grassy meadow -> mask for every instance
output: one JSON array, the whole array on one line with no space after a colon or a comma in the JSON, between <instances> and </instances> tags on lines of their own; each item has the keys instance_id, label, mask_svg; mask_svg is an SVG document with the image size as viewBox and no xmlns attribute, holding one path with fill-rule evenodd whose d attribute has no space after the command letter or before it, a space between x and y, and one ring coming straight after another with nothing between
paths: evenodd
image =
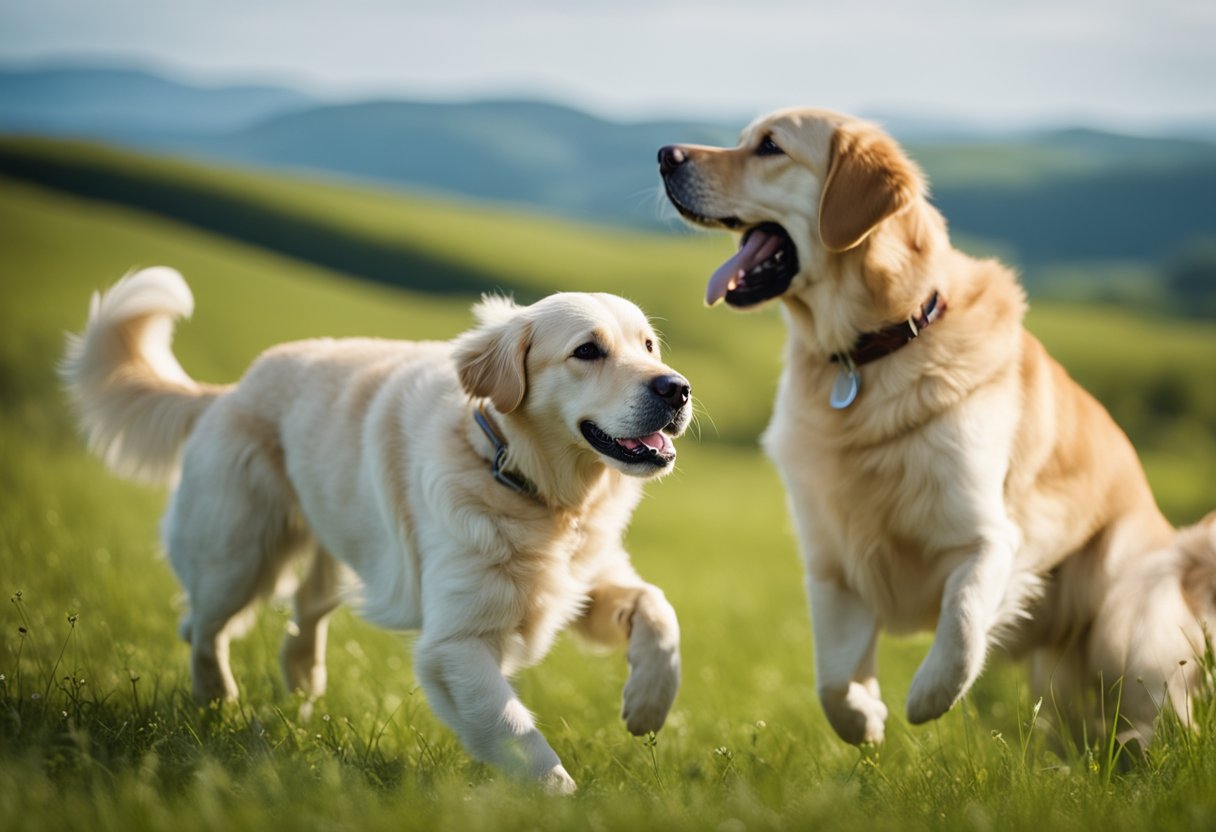
<instances>
[{"instance_id":1,"label":"grassy meadow","mask_svg":"<svg viewBox=\"0 0 1216 832\"><path fill-rule=\"evenodd\" d=\"M0 826L14 830L283 828L320 829L779 829L799 827L890 829L1188 829L1216 827L1216 710L1205 704L1194 735L1168 720L1144 759L1133 763L1099 739L1078 748L1047 725L1050 702L1037 711L1018 668L997 659L965 703L932 726L909 727L900 707L929 637L883 641L879 673L892 714L885 746L862 752L838 742L814 701L810 635L801 572L778 481L753 441L769 415L783 332L773 311L742 317L698 307L704 278L726 252L726 240L695 236L677 239L579 226L452 203L411 201L353 188L162 163L175 176L378 238L492 275L527 298L555 288L617 291L641 302L667 337L666 357L692 379L703 416L681 445L678 470L649 489L628 541L640 572L664 588L682 619L684 683L669 723L656 738L632 738L617 718L626 667L621 654L600 655L566 636L543 663L519 676L517 688L581 789L572 799L546 798L470 761L450 732L433 717L412 677L408 637L377 631L342 610L330 630L330 692L312 708L283 690L276 654L289 617L286 606L273 605L232 652L242 702L204 711L190 701L186 646L176 640L178 588L155 540L165 493L116 480L82 449L53 376L65 332L83 324L89 294L138 265L169 264L181 270L196 293L196 314L178 333L174 350L193 377L211 381L233 380L262 348L282 340L323 334L443 339L468 326L471 296L378 285L233 237L131 208L0 178L0 588L11 600L0 616ZM1056 304L1034 310L1029 324L1073 373L1103 399L1138 442L1164 510L1179 524L1200 517L1216 500L1216 325Z\"/></svg>"}]
</instances>

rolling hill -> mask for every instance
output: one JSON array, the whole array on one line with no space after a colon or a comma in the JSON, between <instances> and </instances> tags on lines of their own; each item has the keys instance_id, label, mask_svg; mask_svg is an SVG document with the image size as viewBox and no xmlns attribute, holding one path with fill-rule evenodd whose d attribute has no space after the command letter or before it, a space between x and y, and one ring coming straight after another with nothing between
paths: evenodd
<instances>
[{"instance_id":1,"label":"rolling hill","mask_svg":"<svg viewBox=\"0 0 1216 832\"><path fill-rule=\"evenodd\" d=\"M250 167L317 173L418 192L492 200L558 216L668 231L681 227L660 193L654 158L658 146L674 142L730 144L743 123L613 122L563 106L533 101L428 102L389 100L326 103L281 87L200 88L134 71L82 69L0 73L0 131L36 131L115 142L131 147ZM944 124L941 129L905 115L892 119L892 128L929 173L935 199L956 233L973 251L998 253L1024 270L1027 285L1036 293L1146 298L1173 257L1202 241L1216 239L1216 210L1209 196L1216 187L1216 142L1207 139L1127 136L1076 128L1017 133L985 133ZM1058 277L1065 268L1071 275L1062 288Z\"/></svg>"},{"instance_id":2,"label":"rolling hill","mask_svg":"<svg viewBox=\"0 0 1216 832\"><path fill-rule=\"evenodd\" d=\"M996 657L964 702L931 726L909 726L899 708L931 637L881 638L878 664L892 719L884 746L859 750L839 742L816 705L803 577L777 476L754 444L770 410L784 329L774 309L742 316L700 306L705 277L730 248L725 237L663 234L552 218L535 210L190 162L84 142L0 139L0 571L8 597L0 633L0 816L25 832L66 829L263 830L268 824L306 829L779 829L1195 829L1216 818L1216 719L1210 686L1197 707L1198 731L1168 717L1139 761L1097 735L1080 744L1052 723L1053 700L1034 702L1020 673ZM277 656L291 611L273 602L232 653L243 700L223 707L198 708L189 696L189 652L176 636L178 584L154 540L165 493L117 479L84 449L53 371L65 337L84 322L88 295L135 266L164 263L180 268L194 290L197 312L176 333L173 350L196 379L234 380L261 350L279 341L316 336L448 337L471 324L468 305L484 289L511 291L526 300L556 289L612 290L639 300L665 334L664 357L692 378L701 417L681 444L677 471L648 488L626 541L641 574L662 587L681 617L684 676L675 709L659 736L628 737L617 719L626 670L623 655L587 655L575 639L562 638L541 666L521 672L513 683L581 785L578 796L554 801L473 762L424 701L400 634L375 630L346 609L336 612L328 643L329 691L316 703L283 690ZM1159 501L1174 522L1193 521L1216 504L1216 323L1088 304L1035 303L1028 325L1072 373L1104 401L1137 442Z\"/></svg>"},{"instance_id":3,"label":"rolling hill","mask_svg":"<svg viewBox=\"0 0 1216 832\"><path fill-rule=\"evenodd\" d=\"M195 318L179 327L173 348L192 376L217 381L235 378L259 350L280 340L319 335L444 337L469 325L468 297L374 284L146 210L0 177L0 570L8 595L0 648L0 809L24 831L80 828L262 831L267 819L301 828L493 829L792 828L876 829L1053 828L1079 817L1104 829L1189 829L1213 814L1211 710L1198 733L1169 724L1142 767L1098 746L1065 746L1040 713L1017 669L995 658L966 701L931 726L909 726L898 708L930 637L883 638L878 646L884 694L893 707L887 743L862 755L837 740L814 699L810 638L802 576L776 475L752 445L722 443L708 423L681 441L678 471L648 489L626 541L641 573L662 587L681 617L684 678L673 716L658 737L631 738L617 719L626 669L622 655L590 655L574 638L562 638L541 666L519 673L515 686L581 784L576 798L554 801L473 762L423 700L401 635L374 629L346 609L336 612L328 641L329 689L315 704L283 690L276 658L291 612L273 603L232 653L243 699L227 708L198 709L189 696L189 652L176 636L178 584L154 540L165 493L111 477L76 434L53 374L66 332L83 323L88 294L136 264L171 263L185 272L198 301ZM165 175L193 176L305 214L326 213L368 234L415 214L431 251L464 256L470 232L488 235L501 224L520 245L494 236L496 262L535 287L610 288L643 293L671 337L667 357L693 377L703 404L725 433L767 411L781 327L773 315L736 316L698 308L706 242L612 232L446 204L400 204L390 196L148 161ZM1212 327L1053 305L1037 311L1033 325L1081 377L1113 376L1129 392L1166 366L1191 379L1207 372L1216 341ZM1215 503L1211 447L1195 441L1178 453L1149 448L1150 475L1172 517L1185 521ZM559 258L534 246L553 235L569 235ZM660 282L647 259L672 271Z\"/></svg>"},{"instance_id":4,"label":"rolling hill","mask_svg":"<svg viewBox=\"0 0 1216 832\"><path fill-rule=\"evenodd\" d=\"M682 237L590 225L455 200L405 198L391 192L151 157L85 143L0 139L0 173L53 188L82 202L147 216L292 263L304 263L334 275L376 282L446 304L448 322L461 320L460 313L480 291L507 291L526 301L557 289L619 292L636 301L653 316L669 343L667 356L693 380L703 415L701 433L705 440L753 447L767 420L778 374L783 330L774 308L744 316L699 307L703 281L729 250L730 242L722 236L690 235ZM1080 305L1036 304L1029 323L1067 368L1108 406L1162 477L1180 516L1190 516L1216 501L1216 385L1216 323L1172 320L1144 310L1131 312ZM20 310L44 284L16 278L25 263L37 264L37 248L7 256L4 307ZM155 263L150 253L87 272L93 286L108 282L131 266ZM20 223L10 219L5 251L21 251ZM81 271L90 261L90 252L76 253ZM263 315L264 305L241 312Z\"/></svg>"},{"instance_id":5,"label":"rolling hill","mask_svg":"<svg viewBox=\"0 0 1216 832\"><path fill-rule=\"evenodd\" d=\"M493 200L515 202L581 218L653 227L660 219L655 159L657 148L679 136L696 143L732 142L737 131L720 126L683 123L614 123L562 106L526 101L491 101L468 103L433 103L382 101L329 106L278 116L219 138L181 148L206 156L254 165L327 171L377 182L424 188Z\"/></svg>"}]
</instances>

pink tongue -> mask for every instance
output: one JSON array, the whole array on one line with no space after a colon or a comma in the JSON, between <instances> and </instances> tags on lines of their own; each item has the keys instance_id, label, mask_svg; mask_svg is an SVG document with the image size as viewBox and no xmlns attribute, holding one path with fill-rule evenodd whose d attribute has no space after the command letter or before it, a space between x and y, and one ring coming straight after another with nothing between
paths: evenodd
<instances>
[{"instance_id":1,"label":"pink tongue","mask_svg":"<svg viewBox=\"0 0 1216 832\"><path fill-rule=\"evenodd\" d=\"M757 229L749 235L746 241L734 255L715 270L708 283L706 293L706 304L712 306L724 298L734 282L741 279L750 271L776 253L780 245L780 237Z\"/></svg>"},{"instance_id":2,"label":"pink tongue","mask_svg":"<svg viewBox=\"0 0 1216 832\"><path fill-rule=\"evenodd\" d=\"M664 434L657 432L647 436L640 438L640 442L648 447L661 452L669 452L675 448L669 438Z\"/></svg>"},{"instance_id":3,"label":"pink tongue","mask_svg":"<svg viewBox=\"0 0 1216 832\"><path fill-rule=\"evenodd\" d=\"M633 450L643 445L654 450L667 453L674 451L674 446L668 437L660 432L658 432L637 439L631 438L624 438L616 441L628 450Z\"/></svg>"}]
</instances>

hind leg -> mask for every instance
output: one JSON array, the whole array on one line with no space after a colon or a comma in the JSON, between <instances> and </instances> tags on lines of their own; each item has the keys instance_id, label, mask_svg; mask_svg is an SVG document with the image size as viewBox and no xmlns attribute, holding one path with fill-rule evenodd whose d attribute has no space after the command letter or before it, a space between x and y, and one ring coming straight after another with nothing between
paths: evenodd
<instances>
[{"instance_id":1,"label":"hind leg","mask_svg":"<svg viewBox=\"0 0 1216 832\"><path fill-rule=\"evenodd\" d=\"M164 536L169 558L188 595L191 610L181 634L190 641L194 697L201 703L236 698L238 690L229 665L229 643L251 620L255 603L271 594L291 552L305 540L304 532L294 523L291 498L273 466L235 436L206 435L201 428L187 445L181 481L173 496L165 522Z\"/></svg>"},{"instance_id":2,"label":"hind leg","mask_svg":"<svg viewBox=\"0 0 1216 832\"><path fill-rule=\"evenodd\" d=\"M1154 736L1156 719L1164 710L1172 710L1186 726L1192 725L1191 696L1198 683L1203 641L1202 631L1179 594L1168 603L1151 608L1147 603L1143 612L1136 617L1137 625L1126 627L1127 642L1117 641L1098 628L1115 616L1108 609L1099 617L1093 644L1093 654L1097 664L1110 676L1119 673L1122 683L1107 693L1107 713L1119 712L1113 728L1122 743L1137 740L1146 745ZM1119 651L1125 651L1121 668L1118 659Z\"/></svg>"},{"instance_id":3,"label":"hind leg","mask_svg":"<svg viewBox=\"0 0 1216 832\"><path fill-rule=\"evenodd\" d=\"M285 554L282 546L271 549L264 548L252 540L240 540L234 535L227 535L201 551L207 562L186 586L191 608L189 634L194 697L201 703L236 698L238 691L229 663L229 644L232 638L242 635L252 621L257 603L272 594ZM189 544L185 548L199 550L198 544ZM182 549L182 538L177 538L178 550Z\"/></svg>"},{"instance_id":4,"label":"hind leg","mask_svg":"<svg viewBox=\"0 0 1216 832\"><path fill-rule=\"evenodd\" d=\"M295 597L296 615L294 625L284 642L281 654L281 662L287 685L290 690L301 690L311 698L324 695L327 680L325 658L329 618L340 602L338 590L338 570L336 561L318 546L309 573L297 590Z\"/></svg>"},{"instance_id":5,"label":"hind leg","mask_svg":"<svg viewBox=\"0 0 1216 832\"><path fill-rule=\"evenodd\" d=\"M1118 717L1111 726L1121 740L1137 739L1146 744L1153 736L1156 718L1165 710L1171 710L1186 724L1191 725L1191 697L1200 679L1200 658L1204 649L1204 633L1186 592L1186 577L1176 547L1140 555L1134 563L1117 573L1091 628L1088 658L1093 672L1100 673L1108 680L1121 680L1122 685L1109 688L1106 702L1108 715L1118 704Z\"/></svg>"}]
</instances>

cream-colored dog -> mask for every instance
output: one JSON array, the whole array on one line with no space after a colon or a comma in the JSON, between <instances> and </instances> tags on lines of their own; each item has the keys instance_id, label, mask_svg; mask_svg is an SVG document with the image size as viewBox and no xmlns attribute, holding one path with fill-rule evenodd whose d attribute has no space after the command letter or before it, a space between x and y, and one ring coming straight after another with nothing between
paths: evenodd
<instances>
[{"instance_id":1,"label":"cream-colored dog","mask_svg":"<svg viewBox=\"0 0 1216 832\"><path fill-rule=\"evenodd\" d=\"M736 148L673 145L659 151L660 168L668 196L684 217L697 225L740 232L741 249L710 278L706 300L745 309L779 297L789 333L784 372L764 445L782 474L807 569L818 693L833 728L850 743L882 741L887 713L876 678L875 643L878 632L937 628L933 645L912 681L906 712L914 724L940 717L971 687L995 642L1031 656L1035 685L1064 712L1083 703L1089 713L1123 681L1120 733L1149 736L1159 707L1169 702L1185 719L1203 645L1201 620L1216 621L1216 515L1177 536L1158 510L1131 444L1100 405L1079 387L1022 326L1025 297L1013 274L995 261L973 259L952 248L941 214L928 202L922 173L890 138L870 123L824 110L790 109L760 118L744 130Z\"/></svg>"},{"instance_id":2,"label":"cream-colored dog","mask_svg":"<svg viewBox=\"0 0 1216 832\"><path fill-rule=\"evenodd\" d=\"M507 681L514 671L539 661L567 622L598 643L628 643L629 676L623 694L623 719L634 734L660 729L680 683L677 617L660 590L638 578L621 543L645 481L672 469L677 437L690 419L689 384L660 361L658 339L639 308L613 295L562 293L523 308L502 298L486 298L474 310L481 324L450 343L354 339L293 342L266 351L235 386L197 384L184 373L169 349L174 320L192 313L192 294L176 271L160 268L136 272L93 301L87 329L70 343L62 374L92 445L120 473L168 481L181 472L163 525L164 543L191 605L180 632L191 645L195 696L202 702L238 695L227 657L229 640L258 600L268 596L293 563L304 559L308 570L296 593L296 628L283 646L282 663L289 686L317 695L325 688L326 619L339 603L339 561L360 579L362 616L386 628L421 631L415 648L416 673L434 711L453 728L473 756L567 793L575 785Z\"/></svg>"}]
</instances>

